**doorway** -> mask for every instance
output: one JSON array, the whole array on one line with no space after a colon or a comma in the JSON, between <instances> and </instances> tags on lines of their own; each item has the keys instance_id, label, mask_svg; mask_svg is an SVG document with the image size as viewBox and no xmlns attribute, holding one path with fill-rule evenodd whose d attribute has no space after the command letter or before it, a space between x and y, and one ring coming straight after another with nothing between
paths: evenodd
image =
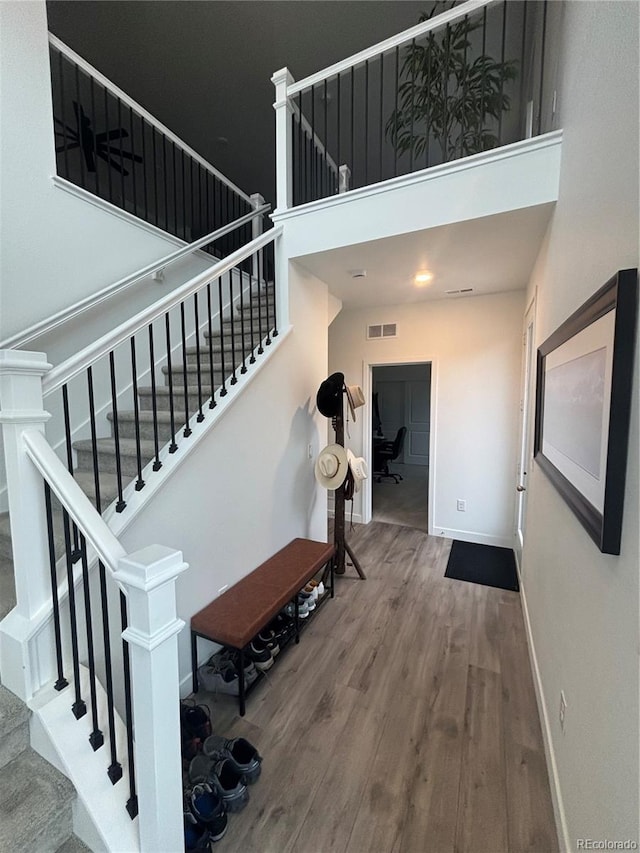
<instances>
[{"instance_id":1,"label":"doorway","mask_svg":"<svg viewBox=\"0 0 640 853\"><path fill-rule=\"evenodd\" d=\"M431 401L432 367L430 362L409 364L379 365L371 367L371 488L371 520L406 526L429 532L429 472L431 433Z\"/></svg>"},{"instance_id":2,"label":"doorway","mask_svg":"<svg viewBox=\"0 0 640 853\"><path fill-rule=\"evenodd\" d=\"M522 555L526 534L526 525L528 473L533 461L533 432L535 373L534 369L535 347L535 332L534 328L535 314L535 302L533 299L525 314L523 326L522 393L520 411L520 446L516 492L515 554L519 569L522 574Z\"/></svg>"}]
</instances>

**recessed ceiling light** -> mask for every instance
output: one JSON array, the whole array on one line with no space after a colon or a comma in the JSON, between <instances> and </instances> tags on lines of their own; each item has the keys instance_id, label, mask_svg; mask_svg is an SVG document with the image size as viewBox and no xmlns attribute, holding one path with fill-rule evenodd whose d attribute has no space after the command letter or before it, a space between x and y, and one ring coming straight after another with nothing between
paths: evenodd
<instances>
[{"instance_id":1,"label":"recessed ceiling light","mask_svg":"<svg viewBox=\"0 0 640 853\"><path fill-rule=\"evenodd\" d=\"M426 270L420 270L415 276L414 280L416 285L421 286L426 284L432 281L434 276L430 271Z\"/></svg>"}]
</instances>

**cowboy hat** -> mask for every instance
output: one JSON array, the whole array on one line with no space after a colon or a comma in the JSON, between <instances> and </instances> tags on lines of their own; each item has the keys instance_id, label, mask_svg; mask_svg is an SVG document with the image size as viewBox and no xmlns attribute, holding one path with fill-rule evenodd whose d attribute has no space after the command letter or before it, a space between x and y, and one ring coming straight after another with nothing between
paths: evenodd
<instances>
[{"instance_id":1,"label":"cowboy hat","mask_svg":"<svg viewBox=\"0 0 640 853\"><path fill-rule=\"evenodd\" d=\"M340 487L344 481L349 467L346 453L344 447L338 444L331 444L324 448L320 453L315 464L315 475L316 479L320 485L329 490L334 490Z\"/></svg>"},{"instance_id":2,"label":"cowboy hat","mask_svg":"<svg viewBox=\"0 0 640 853\"><path fill-rule=\"evenodd\" d=\"M368 477L368 466L365 459L362 457L356 457L349 448L347 451L347 458L348 464L354 479L354 486L355 492L359 491L363 480Z\"/></svg>"},{"instance_id":3,"label":"cowboy hat","mask_svg":"<svg viewBox=\"0 0 640 853\"><path fill-rule=\"evenodd\" d=\"M336 372L322 382L318 391L316 401L319 412L329 418L333 418L342 412L342 392L344 384L344 374L340 372Z\"/></svg>"},{"instance_id":4,"label":"cowboy hat","mask_svg":"<svg viewBox=\"0 0 640 853\"><path fill-rule=\"evenodd\" d=\"M356 421L355 409L365 404L365 400L362 388L358 385L352 385L350 386L346 386L346 392L347 398L353 421Z\"/></svg>"}]
</instances>

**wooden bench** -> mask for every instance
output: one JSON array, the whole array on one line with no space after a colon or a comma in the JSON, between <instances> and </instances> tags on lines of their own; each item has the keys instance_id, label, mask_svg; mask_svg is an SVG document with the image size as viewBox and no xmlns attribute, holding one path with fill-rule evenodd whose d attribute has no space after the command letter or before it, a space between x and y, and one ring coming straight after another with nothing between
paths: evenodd
<instances>
[{"instance_id":1,"label":"wooden bench","mask_svg":"<svg viewBox=\"0 0 640 853\"><path fill-rule=\"evenodd\" d=\"M334 545L298 537L196 614L191 619L191 640L193 689L196 693L198 689L197 637L201 637L236 650L239 654L238 674L239 678L239 711L242 716L245 712L244 653L249 643L290 601L294 601L295 611L295 640L299 641L299 623L297 605L297 594L320 569L330 564L330 597L334 597Z\"/></svg>"}]
</instances>

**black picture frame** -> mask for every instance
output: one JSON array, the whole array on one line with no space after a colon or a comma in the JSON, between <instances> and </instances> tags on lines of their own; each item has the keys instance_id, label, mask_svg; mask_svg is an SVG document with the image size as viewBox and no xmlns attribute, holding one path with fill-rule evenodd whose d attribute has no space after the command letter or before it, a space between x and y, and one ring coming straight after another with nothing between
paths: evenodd
<instances>
[{"instance_id":1,"label":"black picture frame","mask_svg":"<svg viewBox=\"0 0 640 853\"><path fill-rule=\"evenodd\" d=\"M534 458L601 551L615 556L620 553L632 392L638 297L638 269L627 269L619 271L556 330L537 350L537 366Z\"/></svg>"}]
</instances>

